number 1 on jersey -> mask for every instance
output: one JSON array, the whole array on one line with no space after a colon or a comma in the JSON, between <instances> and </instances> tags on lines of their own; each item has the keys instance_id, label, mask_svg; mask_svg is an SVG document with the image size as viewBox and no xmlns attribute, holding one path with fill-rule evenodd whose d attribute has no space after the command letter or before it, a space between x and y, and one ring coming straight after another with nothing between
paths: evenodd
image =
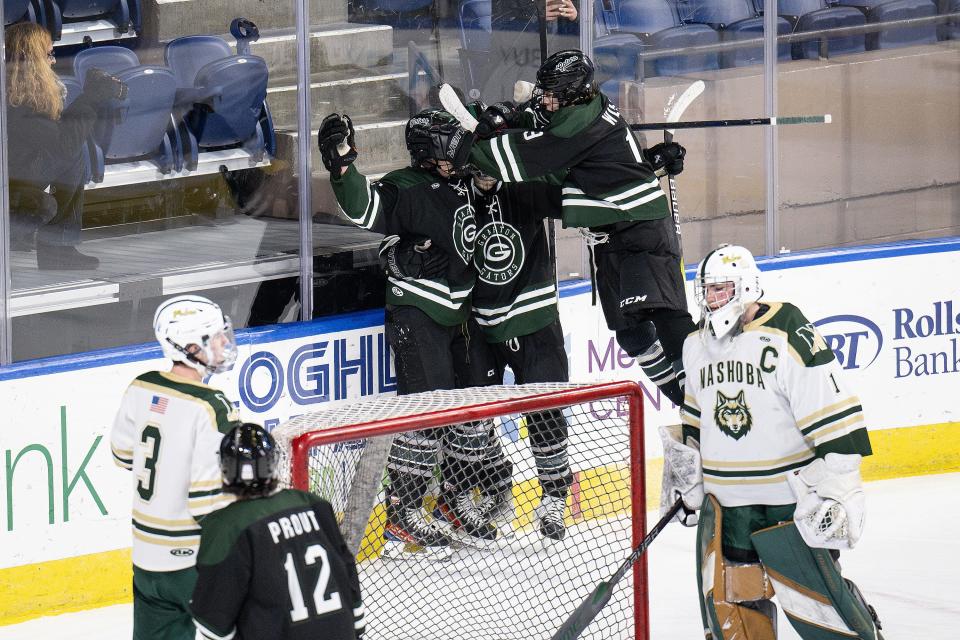
<instances>
[{"instance_id":1,"label":"number 1 on jersey","mask_svg":"<svg viewBox=\"0 0 960 640\"><path fill-rule=\"evenodd\" d=\"M327 551L320 545L315 544L308 547L304 555L304 560L307 565L313 565L320 558L320 571L313 595L315 611L318 616L338 610L343 606L339 592L335 591L330 594L329 598L324 597L329 582L331 571ZM292 622L304 621L309 615L309 611L304 600L296 567L292 554L287 552L284 567L287 573L289 591L292 607L290 613Z\"/></svg>"}]
</instances>

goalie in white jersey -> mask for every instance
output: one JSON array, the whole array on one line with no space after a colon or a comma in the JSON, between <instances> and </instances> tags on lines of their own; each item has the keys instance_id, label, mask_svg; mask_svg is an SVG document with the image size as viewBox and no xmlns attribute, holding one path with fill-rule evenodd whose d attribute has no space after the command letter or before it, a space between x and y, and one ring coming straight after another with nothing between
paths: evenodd
<instances>
[{"instance_id":1,"label":"goalie in white jersey","mask_svg":"<svg viewBox=\"0 0 960 640\"><path fill-rule=\"evenodd\" d=\"M681 496L686 507L677 518L690 527L698 522L697 543L701 611L706 638L714 640L771 640L776 638L776 607L770 599L774 594L797 633L805 640L850 639L881 640L877 616L851 581L842 578L836 560L840 549L851 549L862 534L865 507L859 469L861 457L872 453L859 398L845 385L840 364L813 324L792 303L761 302L760 273L751 252L740 246L722 245L704 258L697 271L695 287L701 310L700 330L686 337L682 359L687 374L681 428L661 428L665 458L662 509Z\"/></svg>"},{"instance_id":2,"label":"goalie in white jersey","mask_svg":"<svg viewBox=\"0 0 960 640\"><path fill-rule=\"evenodd\" d=\"M195 564L200 538L198 519L231 501L222 494L218 452L223 434L239 423L236 410L223 393L202 383L203 376L231 370L237 354L230 321L215 303L198 296L179 296L160 303L154 318L154 329L165 356L174 361L171 371L151 371L138 376L127 388L111 432L111 449L116 464L133 472L133 497L132 518L133 536L134 640L193 640L195 630L188 607L196 579Z\"/></svg>"}]
</instances>

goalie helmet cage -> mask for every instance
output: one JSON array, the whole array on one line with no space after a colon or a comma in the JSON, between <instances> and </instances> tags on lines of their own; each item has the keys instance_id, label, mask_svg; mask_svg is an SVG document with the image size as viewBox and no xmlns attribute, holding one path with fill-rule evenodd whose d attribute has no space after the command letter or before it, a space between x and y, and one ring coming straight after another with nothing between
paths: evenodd
<instances>
[{"instance_id":1,"label":"goalie helmet cage","mask_svg":"<svg viewBox=\"0 0 960 640\"><path fill-rule=\"evenodd\" d=\"M357 556L366 613L367 640L423 640L457 638L492 640L549 638L587 595L614 571L646 532L642 390L634 381L584 385L554 383L447 390L376 398L299 416L272 430L280 451L279 476L289 485L329 499L341 519L345 537ZM397 434L427 433L438 441L464 424L483 424L513 464L512 507L497 524L498 538L492 542L475 539L441 516L442 465L436 467L419 511L429 520L435 518L451 536L449 559L434 560L413 544L397 557L383 557L387 450ZM552 418L567 424L565 448L571 474L565 509L566 536L560 541L546 539L538 529L536 512L541 499L541 477L550 476L534 462L530 436ZM615 638L649 640L647 563L644 555L581 637L607 640ZM475 486L468 491L474 504L480 502L481 491Z\"/></svg>"}]
</instances>

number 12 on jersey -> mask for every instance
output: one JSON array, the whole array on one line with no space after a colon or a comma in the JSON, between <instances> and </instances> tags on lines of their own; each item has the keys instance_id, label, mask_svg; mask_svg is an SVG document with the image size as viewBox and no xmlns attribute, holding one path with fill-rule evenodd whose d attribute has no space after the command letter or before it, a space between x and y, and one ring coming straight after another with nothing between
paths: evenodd
<instances>
[{"instance_id":1,"label":"number 12 on jersey","mask_svg":"<svg viewBox=\"0 0 960 640\"><path fill-rule=\"evenodd\" d=\"M331 570L327 552L321 545L315 544L308 547L304 555L304 561L307 566L312 566L320 559L320 571L313 593L315 615L320 616L341 609L342 605L340 594L336 591L331 592L328 598L324 596L330 579ZM302 593L300 580L292 553L287 553L284 567L287 573L288 586L292 608L290 612L292 622L297 622L307 619L310 614Z\"/></svg>"}]
</instances>

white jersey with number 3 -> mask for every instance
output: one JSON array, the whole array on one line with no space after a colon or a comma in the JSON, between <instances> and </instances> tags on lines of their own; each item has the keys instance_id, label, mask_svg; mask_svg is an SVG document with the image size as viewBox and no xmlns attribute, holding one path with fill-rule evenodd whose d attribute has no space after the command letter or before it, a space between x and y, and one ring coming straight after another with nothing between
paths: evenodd
<instances>
[{"instance_id":1,"label":"white jersey with number 3","mask_svg":"<svg viewBox=\"0 0 960 640\"><path fill-rule=\"evenodd\" d=\"M222 493L218 453L222 435L236 424L236 410L221 392L203 384L166 372L148 372L136 378L125 392L111 432L111 448L115 463L132 471L133 495L132 525L133 529L133 565L151 571L173 571L188 568L195 564L200 538L199 518L229 503L230 499Z\"/></svg>"},{"instance_id":2,"label":"white jersey with number 3","mask_svg":"<svg viewBox=\"0 0 960 640\"><path fill-rule=\"evenodd\" d=\"M683 361L686 374L685 398L681 413L685 436L696 438L700 443L705 491L715 496L722 506L785 505L796 501L786 481L786 474L829 452L871 454L859 398L843 383L841 366L817 330L796 307L788 303L765 303L757 317L735 336L719 339L696 332L688 336L683 347Z\"/></svg>"}]
</instances>

